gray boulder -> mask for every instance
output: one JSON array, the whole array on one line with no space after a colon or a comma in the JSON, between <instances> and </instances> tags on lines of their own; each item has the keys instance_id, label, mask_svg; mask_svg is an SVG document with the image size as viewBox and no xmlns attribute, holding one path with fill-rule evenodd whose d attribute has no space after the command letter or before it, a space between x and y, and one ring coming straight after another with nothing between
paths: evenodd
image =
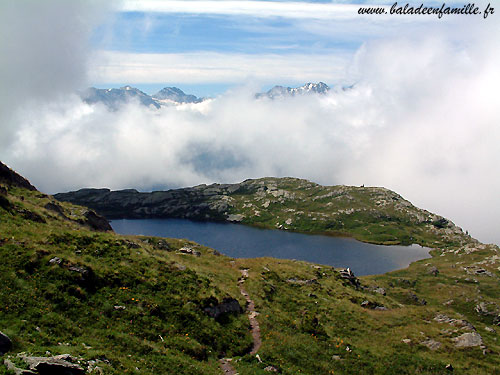
<instances>
[{"instance_id":1,"label":"gray boulder","mask_svg":"<svg viewBox=\"0 0 500 375\"><path fill-rule=\"evenodd\" d=\"M373 289L373 292L380 294L385 296L386 294L386 290L384 288L380 287L377 287Z\"/></svg>"},{"instance_id":2,"label":"gray boulder","mask_svg":"<svg viewBox=\"0 0 500 375\"><path fill-rule=\"evenodd\" d=\"M194 250L188 247L182 247L182 248L178 250L178 253L184 254L193 255L197 257L199 257L201 256L201 252Z\"/></svg>"},{"instance_id":3,"label":"gray boulder","mask_svg":"<svg viewBox=\"0 0 500 375\"><path fill-rule=\"evenodd\" d=\"M479 346L483 344L482 338L481 335L476 332L473 332L469 333L465 333L451 340L455 342L455 347L468 347Z\"/></svg>"},{"instance_id":4,"label":"gray boulder","mask_svg":"<svg viewBox=\"0 0 500 375\"><path fill-rule=\"evenodd\" d=\"M11 350L12 346L12 342L10 338L6 335L0 331L0 355L2 355L6 353Z\"/></svg>"}]
</instances>

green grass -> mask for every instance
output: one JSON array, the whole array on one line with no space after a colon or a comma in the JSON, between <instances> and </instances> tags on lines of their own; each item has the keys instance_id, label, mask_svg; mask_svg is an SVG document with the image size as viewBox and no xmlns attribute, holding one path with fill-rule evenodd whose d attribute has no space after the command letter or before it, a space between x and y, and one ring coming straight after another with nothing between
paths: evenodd
<instances>
[{"instance_id":1,"label":"green grass","mask_svg":"<svg viewBox=\"0 0 500 375\"><path fill-rule=\"evenodd\" d=\"M338 270L305 262L267 258L235 260L218 254L213 250L186 240L120 235L92 231L78 223L87 209L69 204L60 204L67 219L43 207L53 198L36 193L9 187L9 192L0 210L0 302L0 329L14 340L11 356L21 351L40 355L69 353L87 360L99 360L104 374L221 374L217 360L221 356L234 357L233 363L240 374L266 374L264 367L271 365L288 374L446 374L445 365L452 363L455 374L500 374L498 333L487 332L486 327L493 327L494 315L481 316L474 309L479 302L485 302L493 314L500 314L498 247L483 245L473 241L453 247L449 240L437 239L446 245L432 251L433 258L415 262L408 269L361 278L362 288L356 288L341 278ZM245 301L237 286L241 268L249 268L250 277L245 281L245 287L256 304L262 337L262 346L259 352L262 363L247 353L252 344L246 314L229 314L216 320L204 313L203 308L227 297L235 298L245 307ZM343 220L362 234L365 230L387 242L408 232L416 239L422 229L401 219L398 226L387 226L361 213ZM468 320L482 336L487 352L478 347L461 349L454 346L452 339L466 331L433 319L438 314L444 314L451 318ZM466 266L484 267L492 276L467 274ZM440 342L442 347L434 352L420 343L431 338ZM261 225L269 224L274 211L283 220L281 211L271 206ZM200 257L177 253L184 245L202 253ZM387 307L386 311L371 310L360 306L363 301ZM304 185L298 191L317 196L322 192ZM387 295L383 296L372 291L375 286L386 288ZM424 306L413 300L410 293L427 302ZM428 272L433 265L440 271L435 277ZM311 223L311 232L322 228L316 223ZM292 280L315 280L300 284ZM0 375L8 373L0 365Z\"/></svg>"},{"instance_id":2,"label":"green grass","mask_svg":"<svg viewBox=\"0 0 500 375\"><path fill-rule=\"evenodd\" d=\"M138 238L128 239L109 233L97 233L86 230L76 223L55 218L41 208L47 198L37 198L35 193L22 192L25 200L16 199L16 191L11 191L10 199L15 208L35 212L46 219L47 223L30 222L20 218L16 213L0 210L2 239L0 272L3 286L0 290L1 330L14 339L14 351L28 351L34 354L44 354L47 350L55 354L67 352L90 359L105 356L111 363L106 373L121 373L139 367L141 373L167 373L173 367L178 374L205 373L218 373L216 359L221 354L233 355L244 352L252 343L248 331L248 321L244 315L228 315L216 321L203 312L203 308L215 300L221 301L230 294L215 284L225 284L226 280L218 281L216 277L209 278L189 268L177 267L190 256L175 254L176 250L185 245L185 241L169 240L171 251L160 250ZM213 262L219 259L200 246L203 257L211 257ZM79 208L67 206L68 214L77 215ZM231 284L236 285L237 270L224 277L233 277ZM49 261L57 257L61 260L61 264ZM70 267L84 270L85 276ZM123 310L113 306L125 306ZM227 289L234 293L235 287Z\"/></svg>"},{"instance_id":3,"label":"green grass","mask_svg":"<svg viewBox=\"0 0 500 375\"><path fill-rule=\"evenodd\" d=\"M483 338L485 346L495 353L500 349L497 336L486 331L485 326L492 326L474 311L475 302L459 303L471 295L478 300L485 299L486 295L469 293L468 289L457 287L455 281L462 273L448 272L457 268L445 268L453 264L449 258L444 257L417 262L408 269L384 275L362 278L362 284L385 286L388 296L357 289L344 283L338 278L338 273L329 266L318 270L308 263L268 259L238 260L240 267L250 267L250 277L247 281L247 290L254 297L260 316L263 344L260 355L264 363L260 364L256 359L244 357L241 362L237 362L240 374L255 373L267 365L279 367L283 374L326 374L330 373L341 374L353 373L372 374L444 374L449 373L445 367L449 362L454 366L456 374L498 374L500 362L496 354L483 355L481 348L458 349L450 339L464 332L447 324L439 323L433 320L437 314L445 314L450 317L465 319L474 325ZM387 307L388 311L376 311L362 308L360 304L365 299ZM427 300L427 305L416 305L402 297L410 291ZM434 352L419 343L430 337L442 343L442 347ZM425 262L436 264L441 271L437 277L428 275L424 272L429 266L424 266ZM286 281L293 277L304 280L317 279L317 283L309 285L296 285ZM498 279L485 279L480 282L486 288L498 285ZM457 303L450 305L442 304L452 297ZM489 248L488 255L495 254L499 249ZM499 297L488 299L498 305ZM407 338L412 339L410 344L402 343ZM398 282L403 278L412 282L408 283Z\"/></svg>"}]
</instances>

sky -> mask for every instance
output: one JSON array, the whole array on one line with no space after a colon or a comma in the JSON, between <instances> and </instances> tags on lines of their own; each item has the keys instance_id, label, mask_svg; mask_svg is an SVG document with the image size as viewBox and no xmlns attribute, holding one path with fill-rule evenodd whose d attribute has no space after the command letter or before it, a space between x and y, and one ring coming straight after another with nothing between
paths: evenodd
<instances>
[{"instance_id":1,"label":"sky","mask_svg":"<svg viewBox=\"0 0 500 375\"><path fill-rule=\"evenodd\" d=\"M8 0L0 2L0 159L19 172L44 192L53 193L88 187L133 188L146 191L216 182L230 183L266 176L290 176L304 178L323 184L383 186L397 192L417 206L449 218L481 241L500 243L500 150L500 106L498 100L500 50L500 10L483 18L488 2L476 2L482 15L445 15L440 19L434 15L359 15L360 6L385 6L388 11L394 2L356 1L127 0L106 2L94 0ZM131 101L114 112L99 104L91 105L82 102L77 92L91 86L107 88L131 85L151 94L166 86L176 86L191 94L213 98L202 103L151 110ZM255 99L255 94L276 85L295 86L322 81L333 87L328 95L298 97L281 100ZM453 1L445 4L462 7L467 3ZM439 6L443 3L424 1L425 5Z\"/></svg>"}]
</instances>

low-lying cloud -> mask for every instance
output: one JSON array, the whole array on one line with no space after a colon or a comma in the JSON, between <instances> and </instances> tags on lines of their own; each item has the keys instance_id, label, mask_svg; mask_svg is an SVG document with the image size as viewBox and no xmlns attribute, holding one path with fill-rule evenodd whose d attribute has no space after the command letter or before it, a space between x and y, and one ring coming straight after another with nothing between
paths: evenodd
<instances>
[{"instance_id":1,"label":"low-lying cloud","mask_svg":"<svg viewBox=\"0 0 500 375\"><path fill-rule=\"evenodd\" d=\"M444 33L430 38L421 37L394 39L369 43L360 49L350 69L357 82L351 90L334 89L327 95L314 95L288 98L281 100L255 99L256 87L244 86L207 102L153 110L132 102L113 112L102 105L87 105L76 95L65 95L64 100L44 101L43 105L16 99L23 104L23 111L16 112L15 128L2 126L2 137L9 136L10 140L2 149L1 158L28 178L43 191L51 193L86 187L134 188L145 190L219 182L235 182L265 176L291 176L305 178L324 184L341 184L385 186L396 191L419 206L448 217L481 240L500 243L498 228L500 221L500 177L498 166L500 162L500 111L497 92L500 86L499 53L494 47L499 39L498 28L489 28L487 34L481 30L458 44Z\"/></svg>"}]
</instances>

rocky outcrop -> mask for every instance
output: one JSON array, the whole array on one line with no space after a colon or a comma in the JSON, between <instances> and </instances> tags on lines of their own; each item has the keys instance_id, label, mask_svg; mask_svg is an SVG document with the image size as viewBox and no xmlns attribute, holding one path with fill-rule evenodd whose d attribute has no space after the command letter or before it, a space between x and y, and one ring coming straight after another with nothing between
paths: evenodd
<instances>
[{"instance_id":1,"label":"rocky outcrop","mask_svg":"<svg viewBox=\"0 0 500 375\"><path fill-rule=\"evenodd\" d=\"M183 247L178 250L178 253L182 254L193 255L197 257L199 257L201 256L201 252L195 250L189 247Z\"/></svg>"},{"instance_id":2,"label":"rocky outcrop","mask_svg":"<svg viewBox=\"0 0 500 375\"><path fill-rule=\"evenodd\" d=\"M75 359L68 354L61 355L50 357L41 357L21 356L22 360L27 363L31 371L33 371L40 375L85 375L85 370L77 364Z\"/></svg>"},{"instance_id":3,"label":"rocky outcrop","mask_svg":"<svg viewBox=\"0 0 500 375\"><path fill-rule=\"evenodd\" d=\"M339 271L340 275L341 278L348 281L348 282L354 286L359 287L360 285L359 279L356 277L350 268L346 268L348 269L343 269Z\"/></svg>"},{"instance_id":4,"label":"rocky outcrop","mask_svg":"<svg viewBox=\"0 0 500 375\"><path fill-rule=\"evenodd\" d=\"M439 349L442 345L441 343L433 339L427 339L420 343L421 345L425 346L429 349L434 351Z\"/></svg>"},{"instance_id":5,"label":"rocky outcrop","mask_svg":"<svg viewBox=\"0 0 500 375\"><path fill-rule=\"evenodd\" d=\"M431 266L428 270L427 273L431 275L436 276L439 274L439 270L435 266Z\"/></svg>"},{"instance_id":6,"label":"rocky outcrop","mask_svg":"<svg viewBox=\"0 0 500 375\"><path fill-rule=\"evenodd\" d=\"M3 210L10 211L12 207L12 206L9 200L9 199L2 195L0 195L0 208L5 209Z\"/></svg>"},{"instance_id":7,"label":"rocky outcrop","mask_svg":"<svg viewBox=\"0 0 500 375\"><path fill-rule=\"evenodd\" d=\"M213 306L209 306L204 308L204 312L211 317L216 319L220 317L221 315L230 313L234 313L239 314L243 311L239 303L236 299L232 298L225 298L222 303L217 304Z\"/></svg>"},{"instance_id":8,"label":"rocky outcrop","mask_svg":"<svg viewBox=\"0 0 500 375\"><path fill-rule=\"evenodd\" d=\"M214 184L209 186L201 185L197 187L147 193L141 193L132 189L117 191L111 191L107 189L84 189L74 192L55 194L56 199L86 206L95 210L100 214L110 219L125 218L185 218L189 219L223 221L229 218L229 211L231 204L231 200L227 193L235 191L235 185L224 185Z\"/></svg>"},{"instance_id":9,"label":"rocky outcrop","mask_svg":"<svg viewBox=\"0 0 500 375\"><path fill-rule=\"evenodd\" d=\"M427 305L427 301L425 299L421 298L419 298L416 294L412 292L408 292L407 295L408 299L413 303L419 305Z\"/></svg>"},{"instance_id":10,"label":"rocky outcrop","mask_svg":"<svg viewBox=\"0 0 500 375\"><path fill-rule=\"evenodd\" d=\"M113 231L113 230L108 221L103 217L97 214L93 211L89 210L84 215L85 219L81 221L81 223L88 226L92 229L98 231Z\"/></svg>"},{"instance_id":11,"label":"rocky outcrop","mask_svg":"<svg viewBox=\"0 0 500 375\"><path fill-rule=\"evenodd\" d=\"M6 353L11 350L12 346L12 342L10 338L6 335L4 333L0 332L0 355L2 355Z\"/></svg>"},{"instance_id":12,"label":"rocky outcrop","mask_svg":"<svg viewBox=\"0 0 500 375\"><path fill-rule=\"evenodd\" d=\"M476 329L472 324L467 321L463 319L456 319L450 318L447 316L443 314L439 314L435 316L434 320L440 323L446 323L451 325L455 327L458 327L464 330L471 331L476 331Z\"/></svg>"},{"instance_id":13,"label":"rocky outcrop","mask_svg":"<svg viewBox=\"0 0 500 375\"><path fill-rule=\"evenodd\" d=\"M87 266L81 266L73 263L67 260L62 259L58 257L54 257L49 260L49 264L54 267L57 266L65 269L69 271L72 276L74 282L83 287L90 290L94 290L99 282L100 281L93 269Z\"/></svg>"},{"instance_id":14,"label":"rocky outcrop","mask_svg":"<svg viewBox=\"0 0 500 375\"><path fill-rule=\"evenodd\" d=\"M6 366L8 370L12 372L16 375L35 375L38 374L30 370L18 368L11 360L7 359L4 360L4 365Z\"/></svg>"},{"instance_id":15,"label":"rocky outcrop","mask_svg":"<svg viewBox=\"0 0 500 375\"><path fill-rule=\"evenodd\" d=\"M64 211L62 207L58 204L54 202L48 202L44 207L44 208L57 214L65 219L68 219L64 213Z\"/></svg>"},{"instance_id":16,"label":"rocky outcrop","mask_svg":"<svg viewBox=\"0 0 500 375\"><path fill-rule=\"evenodd\" d=\"M33 191L37 190L29 181L12 170L0 161L0 182L9 186L21 187Z\"/></svg>"},{"instance_id":17,"label":"rocky outcrop","mask_svg":"<svg viewBox=\"0 0 500 375\"><path fill-rule=\"evenodd\" d=\"M292 284L301 285L305 285L318 284L318 283L317 279L311 279L303 280L296 277L294 277L286 280L287 283Z\"/></svg>"},{"instance_id":18,"label":"rocky outcrop","mask_svg":"<svg viewBox=\"0 0 500 375\"><path fill-rule=\"evenodd\" d=\"M361 303L361 307L369 309L377 310L381 310L384 311L388 309L384 306L376 302L366 300Z\"/></svg>"}]
</instances>

